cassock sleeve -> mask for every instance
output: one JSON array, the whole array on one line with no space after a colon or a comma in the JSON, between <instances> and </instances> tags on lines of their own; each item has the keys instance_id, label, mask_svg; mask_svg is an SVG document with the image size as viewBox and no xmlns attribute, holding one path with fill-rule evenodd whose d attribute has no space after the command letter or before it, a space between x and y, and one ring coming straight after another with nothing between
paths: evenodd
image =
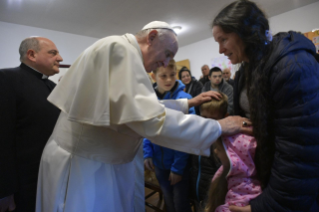
<instances>
[{"instance_id":1,"label":"cassock sleeve","mask_svg":"<svg viewBox=\"0 0 319 212\"><path fill-rule=\"evenodd\" d=\"M169 100L162 100L159 102L165 106L165 107L175 110L183 112L185 114L187 114L189 111L188 103L188 99L184 98L186 99Z\"/></svg>"},{"instance_id":2,"label":"cassock sleeve","mask_svg":"<svg viewBox=\"0 0 319 212\"><path fill-rule=\"evenodd\" d=\"M147 138L157 145L192 154L210 156L210 147L215 140L221 135L221 133L218 122L214 120L210 119L206 119L195 115L186 115L181 112L167 108L165 108L165 112L157 117L145 121L128 123L127 126L134 130L134 131L142 136Z\"/></svg>"},{"instance_id":3,"label":"cassock sleeve","mask_svg":"<svg viewBox=\"0 0 319 212\"><path fill-rule=\"evenodd\" d=\"M7 78L5 72L0 72L0 198L2 198L13 194L18 188L18 183L16 170L15 151L15 143L16 107L15 92L11 85L14 84L12 80Z\"/></svg>"}]
</instances>

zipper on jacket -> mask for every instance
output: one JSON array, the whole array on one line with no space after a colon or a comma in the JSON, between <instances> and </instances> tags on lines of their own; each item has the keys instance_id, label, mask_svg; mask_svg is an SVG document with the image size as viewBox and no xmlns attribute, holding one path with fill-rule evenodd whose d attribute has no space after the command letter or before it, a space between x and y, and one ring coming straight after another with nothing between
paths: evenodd
<instances>
[{"instance_id":1,"label":"zipper on jacket","mask_svg":"<svg viewBox=\"0 0 319 212\"><path fill-rule=\"evenodd\" d=\"M162 147L160 147L162 155L161 160L163 169L165 169L164 162L164 152Z\"/></svg>"},{"instance_id":2,"label":"zipper on jacket","mask_svg":"<svg viewBox=\"0 0 319 212\"><path fill-rule=\"evenodd\" d=\"M198 163L199 165L198 169L198 173L196 185L196 194L198 202L200 201L199 194L199 186L201 175L201 156L198 156Z\"/></svg>"}]
</instances>

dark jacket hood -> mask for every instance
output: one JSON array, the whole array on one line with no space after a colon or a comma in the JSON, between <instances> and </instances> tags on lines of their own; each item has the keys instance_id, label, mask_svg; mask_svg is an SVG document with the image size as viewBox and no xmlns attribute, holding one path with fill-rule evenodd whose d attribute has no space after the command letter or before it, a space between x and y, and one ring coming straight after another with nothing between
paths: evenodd
<instances>
[{"instance_id":1,"label":"dark jacket hood","mask_svg":"<svg viewBox=\"0 0 319 212\"><path fill-rule=\"evenodd\" d=\"M304 50L309 52L314 55L316 51L314 44L306 37L302 34L296 32L290 31L288 32L282 32L275 35L271 44L275 47L270 56L268 60L270 62L266 62L265 66L265 70L268 70L282 58L293 51L297 51Z\"/></svg>"}]
</instances>

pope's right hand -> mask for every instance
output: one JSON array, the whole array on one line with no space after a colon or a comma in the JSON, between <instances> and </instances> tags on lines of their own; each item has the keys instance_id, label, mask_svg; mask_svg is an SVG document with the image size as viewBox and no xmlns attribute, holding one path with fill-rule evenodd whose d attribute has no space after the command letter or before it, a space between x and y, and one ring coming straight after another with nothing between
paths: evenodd
<instances>
[{"instance_id":1,"label":"pope's right hand","mask_svg":"<svg viewBox=\"0 0 319 212\"><path fill-rule=\"evenodd\" d=\"M253 134L253 129L251 126L252 124L250 120L246 118L238 116L229 116L225 118L218 121L221 126L222 130L222 135L229 136L234 135L240 133L251 135Z\"/></svg>"},{"instance_id":2,"label":"pope's right hand","mask_svg":"<svg viewBox=\"0 0 319 212\"><path fill-rule=\"evenodd\" d=\"M144 160L144 164L145 168L146 168L151 171L154 171L154 167L153 163L152 158L147 158Z\"/></svg>"},{"instance_id":3,"label":"pope's right hand","mask_svg":"<svg viewBox=\"0 0 319 212\"><path fill-rule=\"evenodd\" d=\"M189 109L190 108L194 106L198 106L205 102L212 100L212 98L214 98L218 100L221 98L221 94L215 91L206 91L208 92L204 92L191 99L188 100Z\"/></svg>"},{"instance_id":4,"label":"pope's right hand","mask_svg":"<svg viewBox=\"0 0 319 212\"><path fill-rule=\"evenodd\" d=\"M11 211L15 210L16 206L14 200L14 195L9 195L11 196L8 196L4 198L0 199L0 212Z\"/></svg>"}]
</instances>

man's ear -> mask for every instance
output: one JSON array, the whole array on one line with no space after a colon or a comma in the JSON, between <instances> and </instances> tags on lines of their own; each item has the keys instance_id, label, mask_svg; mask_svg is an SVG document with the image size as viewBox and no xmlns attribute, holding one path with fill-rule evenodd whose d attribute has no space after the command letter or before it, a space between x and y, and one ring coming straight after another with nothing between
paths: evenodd
<instances>
[{"instance_id":1,"label":"man's ear","mask_svg":"<svg viewBox=\"0 0 319 212\"><path fill-rule=\"evenodd\" d=\"M34 50L30 49L29 49L26 54L28 59L29 60L33 62L36 62L36 52Z\"/></svg>"},{"instance_id":2,"label":"man's ear","mask_svg":"<svg viewBox=\"0 0 319 212\"><path fill-rule=\"evenodd\" d=\"M154 29L155 30L150 31L148 35L147 43L150 45L152 45L152 44L154 40L158 35L158 31Z\"/></svg>"},{"instance_id":3,"label":"man's ear","mask_svg":"<svg viewBox=\"0 0 319 212\"><path fill-rule=\"evenodd\" d=\"M211 80L211 76L209 75L208 74L208 79Z\"/></svg>"}]
</instances>

